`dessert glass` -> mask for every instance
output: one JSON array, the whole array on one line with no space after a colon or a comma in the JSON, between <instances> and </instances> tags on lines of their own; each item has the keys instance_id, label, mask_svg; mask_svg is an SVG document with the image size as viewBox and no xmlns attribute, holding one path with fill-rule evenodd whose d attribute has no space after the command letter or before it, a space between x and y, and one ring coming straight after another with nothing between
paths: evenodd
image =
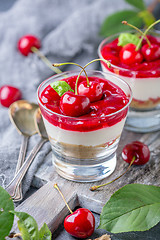
<instances>
[{"instance_id":1,"label":"dessert glass","mask_svg":"<svg viewBox=\"0 0 160 240\"><path fill-rule=\"evenodd\" d=\"M116 112L102 117L92 117L86 118L82 116L80 117L71 117L56 113L45 107L40 100L42 91L50 84L56 81L64 79L64 78L79 74L79 72L67 72L55 75L44 81L38 88L38 101L51 145L52 149L52 153L53 163L57 172L63 177L70 180L82 182L87 182L96 181L104 178L112 173L116 166L116 151L123 127L125 122L132 96L131 90L129 85L118 77L108 73L108 74L98 71L87 71L87 76L93 76L105 79L110 80L121 88L128 98L128 103L123 108Z\"/></svg>"},{"instance_id":2,"label":"dessert glass","mask_svg":"<svg viewBox=\"0 0 160 240\"><path fill-rule=\"evenodd\" d=\"M103 71L107 73L111 72L115 76L119 76L129 84L132 90L133 96L132 102L131 102L128 115L125 126L126 129L136 132L140 132L144 133L147 132L156 131L160 129L160 65L155 70L155 66L153 69L147 70L147 64L144 64L144 70L136 70L136 71L119 67L111 63L111 68L109 69L105 63L101 62L101 66ZM103 40L100 44L98 50L98 54L100 58L104 59L102 55L102 50L105 45L111 42L115 39L118 38L119 34L115 34ZM152 36L158 37L157 41L158 41L160 45L160 33L157 31L152 31L148 34ZM159 61L160 64L160 60Z\"/></svg>"}]
</instances>

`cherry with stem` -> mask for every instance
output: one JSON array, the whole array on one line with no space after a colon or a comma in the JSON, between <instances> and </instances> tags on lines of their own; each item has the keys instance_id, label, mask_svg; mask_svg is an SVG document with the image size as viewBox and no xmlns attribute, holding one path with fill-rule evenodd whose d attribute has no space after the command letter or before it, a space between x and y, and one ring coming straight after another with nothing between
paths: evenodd
<instances>
[{"instance_id":1,"label":"cherry with stem","mask_svg":"<svg viewBox=\"0 0 160 240\"><path fill-rule=\"evenodd\" d=\"M76 80L75 85L75 93L74 93L70 91L66 91L61 97L60 102L60 106L61 110L65 115L73 117L78 117L87 114L90 110L90 102L96 101L101 99L103 95L102 88L99 82L92 82L94 81L89 82L89 79L85 70L86 67L93 62L103 60L101 61L105 61L110 67L110 62L106 61L108 60L99 59L95 59L87 64L83 67L78 64L70 62L62 63L56 63L52 65L55 66L60 66L68 64L72 64L78 66L82 69L79 74ZM86 87L85 85L83 89L86 91L81 91L81 94L78 94L78 81L82 73L83 72L84 72L86 76L86 79L85 83L87 82ZM87 88L87 92L86 90Z\"/></svg>"},{"instance_id":2,"label":"cherry with stem","mask_svg":"<svg viewBox=\"0 0 160 240\"><path fill-rule=\"evenodd\" d=\"M62 72L61 70L57 68L52 66L52 64L42 53L39 49L40 49L41 45L41 43L39 39L33 35L25 35L20 38L18 42L18 46L17 46L19 51L20 51L22 55L27 56L28 56L29 53L33 53L37 54L46 65L53 71L58 74Z\"/></svg>"},{"instance_id":3,"label":"cherry with stem","mask_svg":"<svg viewBox=\"0 0 160 240\"><path fill-rule=\"evenodd\" d=\"M57 67L65 65L75 65L81 68L82 68L83 71L82 72L84 71L86 77L87 85L89 88L90 86L89 80L87 74L84 68L80 65L76 63L72 62L66 62L64 63L56 63L52 64L52 66ZM78 80L77 82L76 80L75 91L75 95L77 95L78 94L77 89Z\"/></svg>"},{"instance_id":4,"label":"cherry with stem","mask_svg":"<svg viewBox=\"0 0 160 240\"><path fill-rule=\"evenodd\" d=\"M150 153L149 149L147 145L139 141L134 141L130 143L126 145L125 145L122 151L122 159L128 163L129 163L129 165L125 172L123 173L119 176L111 181L110 182L95 186L93 186L89 189L92 191L93 191L99 188L107 185L112 183L117 180L125 174L130 168L133 164L136 165L143 165L147 163L149 161L150 157Z\"/></svg>"},{"instance_id":5,"label":"cherry with stem","mask_svg":"<svg viewBox=\"0 0 160 240\"><path fill-rule=\"evenodd\" d=\"M73 212L70 208L65 199L57 184L54 184L54 188L58 190L58 191L62 197L67 207L71 214L66 217L64 221L64 227L67 232L73 236L77 238L87 238L91 236L93 234L95 226L95 220L94 216L91 211L85 208L80 208Z\"/></svg>"},{"instance_id":6,"label":"cherry with stem","mask_svg":"<svg viewBox=\"0 0 160 240\"><path fill-rule=\"evenodd\" d=\"M75 89L75 95L78 95L78 90L77 92L78 85L78 81L83 71L84 71L85 75L86 75L87 85L89 88L90 86L87 74L85 70L86 67L92 63L98 61L103 61L107 64L109 68L111 67L111 63L108 61L104 59L95 59L93 60L88 63L83 67L78 64L71 62L61 63L57 63L51 64L56 67L68 64L79 66L81 69L82 67L82 69L79 74L76 80Z\"/></svg>"}]
</instances>

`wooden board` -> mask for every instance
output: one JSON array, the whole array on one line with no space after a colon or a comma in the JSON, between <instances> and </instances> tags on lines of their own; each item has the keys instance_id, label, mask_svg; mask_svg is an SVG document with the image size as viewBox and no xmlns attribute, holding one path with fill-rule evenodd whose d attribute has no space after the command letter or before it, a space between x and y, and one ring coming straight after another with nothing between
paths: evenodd
<instances>
[{"instance_id":1,"label":"wooden board","mask_svg":"<svg viewBox=\"0 0 160 240\"><path fill-rule=\"evenodd\" d=\"M142 166L134 166L121 178L117 181L105 187L93 192L89 190L93 183L78 183L66 180L59 176L55 171L53 166L48 165L48 169L45 173L43 179L41 179L41 184L47 183L37 191L30 197L15 209L18 211L24 211L30 214L35 218L38 223L39 227L41 227L45 221L53 233L63 221L64 217L69 213L61 197L57 191L52 185L57 182L71 208L73 209L77 206L85 207L96 213L100 214L103 206L113 193L124 185L132 183L142 183L147 184L160 185L160 163L159 165L160 157L160 132L153 133L147 134L143 134L133 133L125 130L122 135L119 146L117 152L117 165L116 169L112 175L102 181L96 182L94 185L107 182L115 178L121 174L126 169L128 165L122 160L121 156L121 152L125 144L130 142L134 140L139 140L145 143L149 146L151 152L151 156L150 160L146 165ZM158 239L154 238L157 240L160 239L160 235Z\"/></svg>"}]
</instances>

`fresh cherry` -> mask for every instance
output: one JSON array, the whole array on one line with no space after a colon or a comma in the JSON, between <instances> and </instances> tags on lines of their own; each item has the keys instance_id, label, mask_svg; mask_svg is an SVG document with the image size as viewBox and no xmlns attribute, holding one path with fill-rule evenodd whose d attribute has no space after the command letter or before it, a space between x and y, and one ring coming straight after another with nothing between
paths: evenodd
<instances>
[{"instance_id":1,"label":"fresh cherry","mask_svg":"<svg viewBox=\"0 0 160 240\"><path fill-rule=\"evenodd\" d=\"M8 107L14 102L21 99L22 95L20 90L19 89L12 86L6 85L5 85L1 87L0 90L0 102L2 106L7 107Z\"/></svg>"},{"instance_id":2,"label":"fresh cherry","mask_svg":"<svg viewBox=\"0 0 160 240\"><path fill-rule=\"evenodd\" d=\"M135 159L133 163L135 165L142 165L148 162L150 157L150 152L148 146L143 143L139 141L135 141L133 142L128 144L123 148L122 155L123 160L129 163L132 161L133 157L135 157Z\"/></svg>"},{"instance_id":3,"label":"fresh cherry","mask_svg":"<svg viewBox=\"0 0 160 240\"><path fill-rule=\"evenodd\" d=\"M67 202L57 184L54 184L54 188L58 190L58 191L62 197L67 207L71 214L66 217L64 221L64 227L67 232L73 236L79 238L85 238L89 237L93 234L95 226L95 219L93 214L92 213L92 212L85 208L80 208L73 212L69 206Z\"/></svg>"},{"instance_id":4,"label":"fresh cherry","mask_svg":"<svg viewBox=\"0 0 160 240\"><path fill-rule=\"evenodd\" d=\"M31 48L34 47L38 49L41 47L41 43L39 39L36 37L32 35L26 35L22 37L21 37L18 42L18 50L23 54L21 55L28 56L29 53L32 52Z\"/></svg>"},{"instance_id":5,"label":"fresh cherry","mask_svg":"<svg viewBox=\"0 0 160 240\"><path fill-rule=\"evenodd\" d=\"M128 44L127 44L121 49L120 54L120 58L121 62L127 65L129 65L137 63L141 63L143 60L143 56L140 51L141 50L137 50L136 52L136 45L135 45L131 43L130 43Z\"/></svg>"},{"instance_id":6,"label":"fresh cherry","mask_svg":"<svg viewBox=\"0 0 160 240\"><path fill-rule=\"evenodd\" d=\"M103 187L112 183L120 178L129 170L132 165L142 165L148 162L150 158L150 152L148 146L143 143L139 141L135 141L126 145L125 146L122 151L122 156L123 160L130 164L129 165L127 169L119 176L109 182L100 185L94 186L93 186L89 189L92 191L96 190L101 187Z\"/></svg>"},{"instance_id":7,"label":"fresh cherry","mask_svg":"<svg viewBox=\"0 0 160 240\"><path fill-rule=\"evenodd\" d=\"M74 212L66 217L64 221L64 227L67 232L73 236L79 238L85 238L89 237L93 234L95 226L95 219L93 214L92 213L92 212L85 208L79 208Z\"/></svg>"},{"instance_id":8,"label":"fresh cherry","mask_svg":"<svg viewBox=\"0 0 160 240\"><path fill-rule=\"evenodd\" d=\"M158 59L159 57L160 59L160 46L156 44L152 43L150 47L148 44L143 45L141 51L146 61L150 62Z\"/></svg>"},{"instance_id":9,"label":"fresh cherry","mask_svg":"<svg viewBox=\"0 0 160 240\"><path fill-rule=\"evenodd\" d=\"M74 93L69 91L65 93L64 93L61 98L60 101L60 107L63 113L64 114L68 116L76 117L87 114L90 110L90 102L89 98L83 95L77 95Z\"/></svg>"},{"instance_id":10,"label":"fresh cherry","mask_svg":"<svg viewBox=\"0 0 160 240\"><path fill-rule=\"evenodd\" d=\"M89 85L91 86L88 86L87 81L84 81L79 84L78 89L78 93L79 95L83 95L87 96L90 100L90 102L94 102L99 100L102 99L103 93L102 88L99 82L97 81L91 81L93 80L89 81Z\"/></svg>"}]
</instances>

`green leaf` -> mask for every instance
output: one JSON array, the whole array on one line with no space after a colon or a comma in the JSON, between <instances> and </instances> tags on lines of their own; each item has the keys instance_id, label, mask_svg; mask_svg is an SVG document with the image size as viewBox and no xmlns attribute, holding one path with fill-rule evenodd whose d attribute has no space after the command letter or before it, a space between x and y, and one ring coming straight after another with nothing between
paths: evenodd
<instances>
[{"instance_id":1,"label":"green leaf","mask_svg":"<svg viewBox=\"0 0 160 240\"><path fill-rule=\"evenodd\" d=\"M147 9L146 8L146 7L143 0L125 0L126 2L135 7L141 10Z\"/></svg>"},{"instance_id":2,"label":"green leaf","mask_svg":"<svg viewBox=\"0 0 160 240\"><path fill-rule=\"evenodd\" d=\"M139 16L137 11L129 10L122 10L124 11L117 12L107 17L103 23L100 30L100 35L104 36L105 37L115 34L119 32L123 32L127 30L131 30L131 27L127 26L122 24L122 21L127 21L131 24L137 26L135 27L141 28L143 23L143 21L141 17Z\"/></svg>"},{"instance_id":3,"label":"green leaf","mask_svg":"<svg viewBox=\"0 0 160 240\"><path fill-rule=\"evenodd\" d=\"M28 214L24 212L20 212L12 211L10 212L14 214L19 218L18 223L18 227L22 235L22 239L25 240L39 240L39 237L38 226L34 218Z\"/></svg>"},{"instance_id":4,"label":"green leaf","mask_svg":"<svg viewBox=\"0 0 160 240\"><path fill-rule=\"evenodd\" d=\"M50 84L50 86L57 92L59 96L62 96L65 92L70 91L74 92L71 88L69 84L64 81L56 81Z\"/></svg>"},{"instance_id":5,"label":"green leaf","mask_svg":"<svg viewBox=\"0 0 160 240\"><path fill-rule=\"evenodd\" d=\"M4 190L0 185L0 239L3 240L4 240L5 237L9 235L11 229L13 224L14 216L8 211L13 211L14 209L14 205L12 199L6 190Z\"/></svg>"},{"instance_id":6,"label":"green leaf","mask_svg":"<svg viewBox=\"0 0 160 240\"><path fill-rule=\"evenodd\" d=\"M137 35L129 33L122 33L119 35L118 42L118 46L124 46L129 43L134 43L132 44L137 45L140 39L139 38Z\"/></svg>"},{"instance_id":7,"label":"green leaf","mask_svg":"<svg viewBox=\"0 0 160 240\"><path fill-rule=\"evenodd\" d=\"M145 11L138 12L140 13L138 14L142 19L147 27L148 27L153 23L156 21L156 20L152 13L147 10L143 10Z\"/></svg>"},{"instance_id":8,"label":"green leaf","mask_svg":"<svg viewBox=\"0 0 160 240\"><path fill-rule=\"evenodd\" d=\"M149 185L137 184L129 184L120 189L112 195L109 201L105 205L102 210L100 218L100 224L99 228L104 229L110 232L115 233L135 231L145 231L151 228L157 224L160 220L160 187L153 186Z\"/></svg>"},{"instance_id":9,"label":"green leaf","mask_svg":"<svg viewBox=\"0 0 160 240\"><path fill-rule=\"evenodd\" d=\"M39 240L51 240L52 236L50 231L46 223L44 223L42 227L39 231Z\"/></svg>"}]
</instances>

